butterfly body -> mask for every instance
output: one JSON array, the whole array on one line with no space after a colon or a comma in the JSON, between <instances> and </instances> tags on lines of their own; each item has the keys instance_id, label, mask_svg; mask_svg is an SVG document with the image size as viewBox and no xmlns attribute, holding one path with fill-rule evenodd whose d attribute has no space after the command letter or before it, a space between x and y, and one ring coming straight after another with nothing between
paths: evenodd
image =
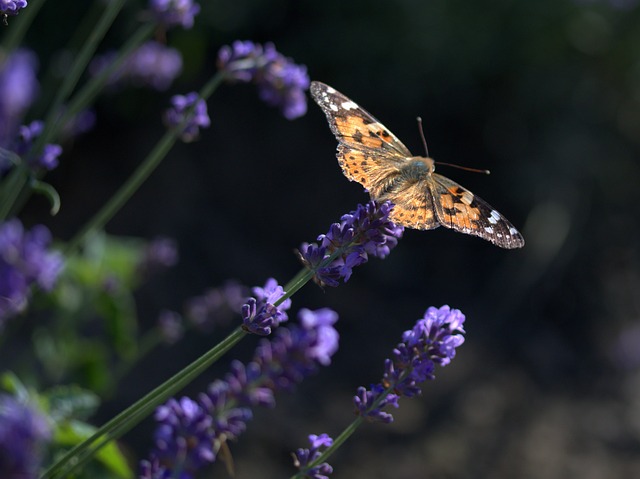
<instances>
[{"instance_id":1,"label":"butterfly body","mask_svg":"<svg viewBox=\"0 0 640 479\"><path fill-rule=\"evenodd\" d=\"M504 248L518 248L524 245L524 238L502 215L473 193L446 177L435 173L435 163L432 158L412 155L408 148L383 125L369 113L347 97L324 83L311 82L311 95L326 114L331 129L338 141L337 158L344 174L349 180L361 183L375 201L391 201L395 206L391 214L393 221L405 227L426 230L442 226L464 233L480 237Z\"/></svg>"}]
</instances>

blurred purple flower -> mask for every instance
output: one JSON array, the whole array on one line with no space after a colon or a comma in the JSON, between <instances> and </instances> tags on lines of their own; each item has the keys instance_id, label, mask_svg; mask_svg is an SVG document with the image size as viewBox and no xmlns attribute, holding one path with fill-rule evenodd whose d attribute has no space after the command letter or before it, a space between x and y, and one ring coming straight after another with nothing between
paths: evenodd
<instances>
[{"instance_id":1,"label":"blurred purple flower","mask_svg":"<svg viewBox=\"0 0 640 479\"><path fill-rule=\"evenodd\" d=\"M310 479L328 479L329 475L333 472L333 468L327 463L323 463L313 467L307 467L320 457L323 452L333 444L333 439L326 434L322 434L319 436L313 434L308 437L311 447L307 449L299 448L294 454L294 466L298 468L300 472L304 473L303 477Z\"/></svg>"},{"instance_id":2,"label":"blurred purple flower","mask_svg":"<svg viewBox=\"0 0 640 479\"><path fill-rule=\"evenodd\" d=\"M90 109L82 110L73 117L64 125L61 135L66 139L76 137L93 129L96 123L96 115L94 111Z\"/></svg>"},{"instance_id":3,"label":"blurred purple flower","mask_svg":"<svg viewBox=\"0 0 640 479\"><path fill-rule=\"evenodd\" d=\"M52 170L58 166L58 158L62 153L62 146L55 144L46 144L38 157L31 157L30 152L33 145L38 136L42 133L44 126L42 121L36 120L27 125L20 126L17 139L13 147L15 153L29 160L29 165L36 170L42 168L46 170Z\"/></svg>"},{"instance_id":4,"label":"blurred purple flower","mask_svg":"<svg viewBox=\"0 0 640 479\"><path fill-rule=\"evenodd\" d=\"M160 270L174 266L178 263L179 257L178 249L176 241L171 238L159 236L150 241L146 246L142 254L138 268L139 274L146 277L150 276Z\"/></svg>"},{"instance_id":5,"label":"blurred purple flower","mask_svg":"<svg viewBox=\"0 0 640 479\"><path fill-rule=\"evenodd\" d=\"M2 393L0 397L0 473L3 479L34 479L38 477L44 449L51 436L50 428L45 417L35 409L20 402L16 398Z\"/></svg>"},{"instance_id":6,"label":"blurred purple flower","mask_svg":"<svg viewBox=\"0 0 640 479\"><path fill-rule=\"evenodd\" d=\"M4 14L13 16L18 14L20 10L27 6L27 0L0 0L0 11Z\"/></svg>"},{"instance_id":7,"label":"blurred purple flower","mask_svg":"<svg viewBox=\"0 0 640 479\"><path fill-rule=\"evenodd\" d=\"M35 226L29 231L25 231L20 221L16 219L0 224L0 329L7 318L23 310L27 304L31 285L35 284L47 291L52 289L63 266L62 255L56 252L50 252L48 248L51 241L51 236L48 229L41 225Z\"/></svg>"},{"instance_id":8,"label":"blurred purple flower","mask_svg":"<svg viewBox=\"0 0 640 479\"><path fill-rule=\"evenodd\" d=\"M242 305L246 303L249 296L249 292L248 288L234 281L229 281L219 288L212 288L206 291L203 295L192 298L188 301L185 307L185 315L188 320L199 329L203 331L210 331L217 325L225 325L233 316L241 311Z\"/></svg>"},{"instance_id":9,"label":"blurred purple flower","mask_svg":"<svg viewBox=\"0 0 640 479\"><path fill-rule=\"evenodd\" d=\"M342 216L340 223L334 223L327 234L317 237L320 244L312 243L303 243L299 250L299 255L303 263L310 269L314 270L314 279L320 286L338 287L340 278L346 283L351 276L353 268L367 262L369 255L381 258L386 257L402 236L404 228L396 225L388 218L393 205L389 201L381 204L371 201L365 205L358 205L357 209L348 214ZM333 260L329 260L333 254L338 254Z\"/></svg>"},{"instance_id":10,"label":"blurred purple flower","mask_svg":"<svg viewBox=\"0 0 640 479\"><path fill-rule=\"evenodd\" d=\"M140 86L148 86L157 90L166 90L180 73L182 69L182 57L179 51L154 41L148 41L135 50L111 76L107 84L113 86L120 86L125 83L130 83ZM94 58L89 68L90 72L95 76L101 74L116 58L118 52L110 52Z\"/></svg>"},{"instance_id":11,"label":"blurred purple flower","mask_svg":"<svg viewBox=\"0 0 640 479\"><path fill-rule=\"evenodd\" d=\"M230 81L253 82L258 85L260 98L268 104L279 108L287 119L294 119L304 115L307 110L307 102L305 92L309 87L310 81L305 66L296 64L290 59L285 57L277 51L272 43L268 43L263 46L249 41L236 41L230 46L224 46L219 50L217 64L219 69L225 73Z\"/></svg>"},{"instance_id":12,"label":"blurred purple flower","mask_svg":"<svg viewBox=\"0 0 640 479\"><path fill-rule=\"evenodd\" d=\"M195 401L183 397L179 402L173 399L157 410L156 419L160 423L155 434L155 446L148 461L141 462L141 478L150 479L173 477L172 474L179 473L185 478L194 477L197 470L208 463L215 461L219 449L224 441L236 439L246 428L246 424L252 417L252 406L271 407L275 406L274 391L279 390L290 390L307 376L315 372L320 365L327 364L332 354L337 350L338 333L329 331L338 318L336 313L326 308L316 311L302 310L299 315L300 326L283 327L278 329L271 340L262 339L251 362L246 365L234 360L230 371L223 380L217 380Z\"/></svg>"},{"instance_id":13,"label":"blurred purple flower","mask_svg":"<svg viewBox=\"0 0 640 479\"><path fill-rule=\"evenodd\" d=\"M287 321L288 317L284 311L288 310L292 304L289 298L283 301L276 307L276 303L284 296L285 292L275 279L271 278L266 282L264 287L253 287L253 293L256 297L248 298L247 303L243 305L241 311L244 330L259 335L267 335L271 334L272 327L276 327L281 323Z\"/></svg>"},{"instance_id":14,"label":"blurred purple flower","mask_svg":"<svg viewBox=\"0 0 640 479\"><path fill-rule=\"evenodd\" d=\"M0 89L3 93L0 97L0 146L7 147L14 138L25 113L35 100L39 90L39 86L36 76L36 72L38 65L37 56L32 52L25 49L19 49L3 59L0 54Z\"/></svg>"},{"instance_id":15,"label":"blurred purple flower","mask_svg":"<svg viewBox=\"0 0 640 479\"><path fill-rule=\"evenodd\" d=\"M191 29L194 23L194 18L200 11L200 6L192 0L149 0L149 6L158 22L163 24L167 28L179 25L186 29Z\"/></svg>"},{"instance_id":16,"label":"blurred purple flower","mask_svg":"<svg viewBox=\"0 0 640 479\"><path fill-rule=\"evenodd\" d=\"M182 128L182 132L180 135L181 140L185 142L191 142L198 138L199 134L199 128L206 128L210 126L210 119L208 115L206 102L195 92L191 92L184 96L180 95L176 95L171 98L172 107L166 111L164 116L165 124L171 128L176 128L182 125L189 110L189 118Z\"/></svg>"},{"instance_id":17,"label":"blurred purple flower","mask_svg":"<svg viewBox=\"0 0 640 479\"><path fill-rule=\"evenodd\" d=\"M184 327L182 317L177 312L166 310L162 310L158 318L158 327L165 342L169 344L173 344L183 337Z\"/></svg>"},{"instance_id":18,"label":"blurred purple flower","mask_svg":"<svg viewBox=\"0 0 640 479\"><path fill-rule=\"evenodd\" d=\"M154 457L149 460L142 460L140 463L140 470L139 479L173 479L173 476L170 470L161 465L160 460L156 457ZM179 479L191 479L191 477L186 475L181 475Z\"/></svg>"},{"instance_id":19,"label":"blurred purple flower","mask_svg":"<svg viewBox=\"0 0 640 479\"><path fill-rule=\"evenodd\" d=\"M433 380L436 365L445 366L455 357L456 348L465 342L463 325L466 317L458 310L445 305L440 308L429 307L422 319L418 320L413 329L403 333L402 340L393 351L392 359L385 360L385 371L381 383L374 385L368 390L363 387L358 388L354 401L356 413L371 420L389 423L394 417L383 409L388 405L398 408L398 399L403 396L410 397L420 394L419 384L427 380Z\"/></svg>"},{"instance_id":20,"label":"blurred purple flower","mask_svg":"<svg viewBox=\"0 0 640 479\"><path fill-rule=\"evenodd\" d=\"M201 405L187 397L183 397L179 400L171 399L164 405L157 408L155 419L160 423L155 433L155 456L163 463L170 463L177 458L182 458L181 467L186 471L194 471L215 460L215 455L212 449L213 444L211 432L212 418Z\"/></svg>"}]
</instances>

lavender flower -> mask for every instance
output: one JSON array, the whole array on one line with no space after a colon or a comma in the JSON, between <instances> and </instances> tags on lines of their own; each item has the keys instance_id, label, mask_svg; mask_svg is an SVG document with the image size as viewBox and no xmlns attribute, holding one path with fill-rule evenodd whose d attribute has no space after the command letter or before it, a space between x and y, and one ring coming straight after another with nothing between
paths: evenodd
<instances>
[{"instance_id":1,"label":"lavender flower","mask_svg":"<svg viewBox=\"0 0 640 479\"><path fill-rule=\"evenodd\" d=\"M0 146L8 147L15 136L18 127L21 123L24 114L34 101L39 91L39 86L36 76L38 63L36 55L29 50L19 49L4 59L0 59L0 89L3 93L0 97ZM0 5L3 5L3 0L0 0Z\"/></svg>"},{"instance_id":2,"label":"lavender flower","mask_svg":"<svg viewBox=\"0 0 640 479\"><path fill-rule=\"evenodd\" d=\"M19 220L15 219L0 225L0 329L4 320L10 316L21 311L26 307L31 285L36 284L47 291L52 289L62 268L63 263L62 256L58 253L47 251L52 237L47 228L41 225L33 227L30 231L24 231L22 224Z\"/></svg>"},{"instance_id":3,"label":"lavender flower","mask_svg":"<svg viewBox=\"0 0 640 479\"><path fill-rule=\"evenodd\" d=\"M369 255L381 258L386 257L402 236L404 228L396 225L389 219L389 214L393 206L389 201L378 205L375 201L371 201L365 205L358 205L356 210L343 216L340 223L334 223L327 234L318 236L319 244L303 243L299 250L300 259L310 269L314 270L314 279L319 285L335 287L339 285L339 280L348 281L351 276L353 268L367 262ZM332 255L337 255L331 260Z\"/></svg>"},{"instance_id":4,"label":"lavender flower","mask_svg":"<svg viewBox=\"0 0 640 479\"><path fill-rule=\"evenodd\" d=\"M147 41L132 53L109 79L108 84L114 87L127 83L143 86L148 86L157 90L166 90L180 73L182 69L182 55L176 50L154 41ZM94 59L91 64L89 70L95 77L103 72L116 58L117 52L109 52Z\"/></svg>"},{"instance_id":5,"label":"lavender flower","mask_svg":"<svg viewBox=\"0 0 640 479\"><path fill-rule=\"evenodd\" d=\"M139 273L143 276L150 276L157 271L174 266L178 263L179 257L177 245L174 239L160 236L155 238L148 243L144 249L138 267Z\"/></svg>"},{"instance_id":6,"label":"lavender flower","mask_svg":"<svg viewBox=\"0 0 640 479\"><path fill-rule=\"evenodd\" d=\"M27 0L0 0L0 12L5 15L9 15L13 16L18 15L19 11L27 6Z\"/></svg>"},{"instance_id":7,"label":"lavender flower","mask_svg":"<svg viewBox=\"0 0 640 479\"><path fill-rule=\"evenodd\" d=\"M155 434L155 453L161 463L167 463L176 460L180 461L180 468L186 472L196 471L203 466L215 460L215 455L212 449L211 434L212 417L208 415L201 405L187 397L183 397L178 401L172 398L164 405L157 408L155 418L160 424Z\"/></svg>"},{"instance_id":8,"label":"lavender flower","mask_svg":"<svg viewBox=\"0 0 640 479\"><path fill-rule=\"evenodd\" d=\"M368 390L363 387L358 388L354 401L357 414L374 421L389 422L393 420L392 415L382 410L387 405L398 407L398 399L403 396L410 397L420 394L419 383L435 379L434 373L436 365L445 366L455 357L456 348L464 342L464 325L465 317L460 311L445 305L440 308L430 307L422 319L418 320L413 329L405 332L400 343L394 348L392 359L385 360L385 372L381 383L374 385Z\"/></svg>"},{"instance_id":9,"label":"lavender flower","mask_svg":"<svg viewBox=\"0 0 640 479\"><path fill-rule=\"evenodd\" d=\"M46 144L41 154L36 157L31 157L29 154L35 140L43 131L44 125L42 121L36 120L27 125L23 125L19 129L18 137L13 149L18 155L28 158L30 166L35 169L42 168L46 170L52 170L58 166L58 158L62 152L61 146L56 144Z\"/></svg>"},{"instance_id":10,"label":"lavender flower","mask_svg":"<svg viewBox=\"0 0 640 479\"><path fill-rule=\"evenodd\" d=\"M37 478L43 454L43 450L50 438L51 434L50 428L45 417L33 408L22 403L12 396L4 394L0 396L0 469L3 478L28 479Z\"/></svg>"},{"instance_id":11,"label":"lavender flower","mask_svg":"<svg viewBox=\"0 0 640 479\"><path fill-rule=\"evenodd\" d=\"M163 310L158 317L158 327L164 340L169 344L172 344L178 341L183 335L184 329L182 317L176 312L167 310Z\"/></svg>"},{"instance_id":12,"label":"lavender flower","mask_svg":"<svg viewBox=\"0 0 640 479\"><path fill-rule=\"evenodd\" d=\"M200 8L199 4L195 3L191 0L150 0L149 7L159 23L163 24L167 28L179 25L186 29L192 28L194 21L194 17L200 12Z\"/></svg>"},{"instance_id":13,"label":"lavender flower","mask_svg":"<svg viewBox=\"0 0 640 479\"><path fill-rule=\"evenodd\" d=\"M209 127L211 122L207 113L207 106L205 101L199 97L198 93L192 92L184 96L180 95L176 95L171 98L172 107L166 111L164 116L165 124L171 128L177 128L184 124L180 137L185 142L191 142L198 138L199 134L199 128L205 128ZM185 118L188 114L189 118L185 124Z\"/></svg>"},{"instance_id":14,"label":"lavender flower","mask_svg":"<svg viewBox=\"0 0 640 479\"><path fill-rule=\"evenodd\" d=\"M203 295L192 298L188 301L185 307L185 316L198 329L204 331L210 331L217 325L224 324L228 322L232 316L238 312L247 301L249 294L248 288L236 282L230 281L218 288L212 288L206 291Z\"/></svg>"},{"instance_id":15,"label":"lavender flower","mask_svg":"<svg viewBox=\"0 0 640 479\"><path fill-rule=\"evenodd\" d=\"M96 116L95 111L88 109L80 111L67 122L63 127L61 134L64 139L73 138L85 133L93 129L96 123Z\"/></svg>"},{"instance_id":16,"label":"lavender flower","mask_svg":"<svg viewBox=\"0 0 640 479\"><path fill-rule=\"evenodd\" d=\"M300 326L283 327L278 329L271 340L262 339L251 362L246 365L234 360L230 371L223 380L216 380L196 401L186 398L177 401L173 399L157 410L156 419L160 423L155 435L155 446L148 461L142 461L140 478L155 479L173 477L192 478L198 469L216 460L218 452L224 441L236 439L246 428L246 424L252 417L252 406L271 407L275 405L274 394L275 390L290 390L307 376L315 372L319 365L328 364L331 356L337 349L338 334L333 327L338 318L336 313L327 308L316 311L303 310L299 312ZM316 448L322 447L327 441L320 438ZM278 287L272 288L270 283L263 290L276 291Z\"/></svg>"},{"instance_id":17,"label":"lavender flower","mask_svg":"<svg viewBox=\"0 0 640 479\"><path fill-rule=\"evenodd\" d=\"M250 297L242 307L243 330L260 335L267 335L271 334L271 329L288 320L285 311L289 309L291 305L291 299L286 299L278 306L274 305L284 296L285 292L275 279L271 278L265 283L264 288L258 287L253 288L253 293L257 298Z\"/></svg>"},{"instance_id":18,"label":"lavender flower","mask_svg":"<svg viewBox=\"0 0 640 479\"><path fill-rule=\"evenodd\" d=\"M268 104L279 108L287 119L294 119L304 115L307 110L305 91L309 88L310 81L305 66L296 64L290 59L285 57L277 51L272 43L268 43L263 46L249 41L236 41L230 46L224 46L219 50L217 63L219 70L225 72L226 76L230 81L253 82L258 85L260 98Z\"/></svg>"},{"instance_id":19,"label":"lavender flower","mask_svg":"<svg viewBox=\"0 0 640 479\"><path fill-rule=\"evenodd\" d=\"M328 479L329 474L333 473L333 468L327 463L323 463L316 466L308 467L312 462L318 459L323 452L333 444L333 439L326 434L316 435L313 434L308 437L311 447L307 449L299 448L294 455L294 466L304 473L303 477L311 479Z\"/></svg>"}]
</instances>

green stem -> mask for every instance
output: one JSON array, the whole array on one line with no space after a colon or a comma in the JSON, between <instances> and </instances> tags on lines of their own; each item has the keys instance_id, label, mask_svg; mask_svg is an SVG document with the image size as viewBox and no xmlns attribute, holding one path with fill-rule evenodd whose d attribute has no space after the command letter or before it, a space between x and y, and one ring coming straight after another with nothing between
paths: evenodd
<instances>
[{"instance_id":1,"label":"green stem","mask_svg":"<svg viewBox=\"0 0 640 479\"><path fill-rule=\"evenodd\" d=\"M108 3L104 13L79 52L59 88L45 118L43 131L38 137L29 154L30 158L39 154L45 146L60 130L63 124L58 121L62 105L68 98L76 85L99 44L124 4L125 0L114 0ZM0 214L0 220L4 219L12 212L17 212L28 196L27 190L29 174L28 168L29 158L24 158L22 164L17 169L15 181L9 182L1 197Z\"/></svg>"},{"instance_id":2,"label":"green stem","mask_svg":"<svg viewBox=\"0 0 640 479\"><path fill-rule=\"evenodd\" d=\"M236 328L228 337L202 356L116 416L97 430L93 435L71 450L61 458L41 476L41 479L50 479L66 477L74 470L89 460L98 450L109 442L120 437L140 422L160 404L176 393L208 368L223 355L239 342L247 334L240 328Z\"/></svg>"},{"instance_id":3,"label":"green stem","mask_svg":"<svg viewBox=\"0 0 640 479\"><path fill-rule=\"evenodd\" d=\"M64 127L70 119L80 111L86 108L91 104L103 87L109 80L114 72L118 69L134 50L140 46L143 42L151 36L155 28L155 24L144 24L129 38L119 51L118 57L98 75L90 79L73 97L67 105L63 114L59 122L60 128Z\"/></svg>"},{"instance_id":4,"label":"green stem","mask_svg":"<svg viewBox=\"0 0 640 479\"><path fill-rule=\"evenodd\" d=\"M4 220L8 217L17 198L21 190L28 182L30 170L25 161L24 160L12 169L7 177L2 183L2 187L0 190L0 222Z\"/></svg>"},{"instance_id":5,"label":"green stem","mask_svg":"<svg viewBox=\"0 0 640 479\"><path fill-rule=\"evenodd\" d=\"M73 254L89 234L104 227L109 220L118 212L137 190L157 167L177 140L182 130L182 125L167 131L154 148L147 156L143 162L107 203L103 207L81 230L67 245L66 254ZM206 100L224 79L224 73L218 73L204 86L199 94L200 98ZM183 124L189 121L190 115L187 111Z\"/></svg>"},{"instance_id":6,"label":"green stem","mask_svg":"<svg viewBox=\"0 0 640 479\"><path fill-rule=\"evenodd\" d=\"M56 132L61 127L58 121L62 105L66 101L77 84L86 67L96 51L99 44L112 24L115 18L124 5L125 0L114 0L107 3L104 13L99 19L83 46L76 57L58 90L52 102L44 122L44 128L42 133L38 138L31 153L38 155L46 143L50 142Z\"/></svg>"},{"instance_id":7,"label":"green stem","mask_svg":"<svg viewBox=\"0 0 640 479\"><path fill-rule=\"evenodd\" d=\"M318 458L306 465L304 469L295 474L291 479L303 479L309 476L306 475L308 470L321 464L327 461L332 454L351 436L364 421L364 417L360 414L350 425L345 428L339 436L335 438L331 446L324 450ZM365 414L376 409L379 405L394 389L394 385L389 385L378 397L367 410ZM407 369L400 377L399 382L403 380L409 373Z\"/></svg>"}]
</instances>

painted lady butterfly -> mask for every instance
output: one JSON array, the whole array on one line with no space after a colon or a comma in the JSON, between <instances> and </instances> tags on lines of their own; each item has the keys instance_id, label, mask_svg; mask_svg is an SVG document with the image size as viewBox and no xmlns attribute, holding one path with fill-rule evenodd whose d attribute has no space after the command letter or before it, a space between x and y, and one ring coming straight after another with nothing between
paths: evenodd
<instances>
[{"instance_id":1,"label":"painted lady butterfly","mask_svg":"<svg viewBox=\"0 0 640 479\"><path fill-rule=\"evenodd\" d=\"M390 201L396 204L390 216L394 222L405 227L424 230L433 229L441 225L459 232L480 237L502 248L521 248L524 244L524 238L509 221L496 210L471 192L448 178L435 173L434 159L427 157L413 156L404 144L373 116L347 97L326 84L314 81L310 86L311 95L326 114L330 127L338 141L337 158L345 176L352 181L356 181L364 186L374 201Z\"/></svg>"}]
</instances>

